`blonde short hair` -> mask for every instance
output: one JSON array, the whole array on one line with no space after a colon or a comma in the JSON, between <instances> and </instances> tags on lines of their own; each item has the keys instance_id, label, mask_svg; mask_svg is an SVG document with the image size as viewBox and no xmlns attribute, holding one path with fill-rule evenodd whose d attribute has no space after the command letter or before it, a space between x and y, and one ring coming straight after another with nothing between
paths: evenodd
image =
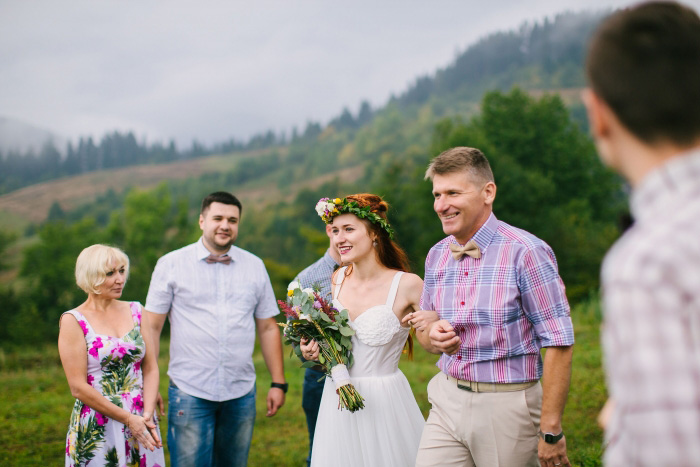
<instances>
[{"instance_id":1,"label":"blonde short hair","mask_svg":"<svg viewBox=\"0 0 700 467\"><path fill-rule=\"evenodd\" d=\"M82 250L77 259L75 270L75 277L77 285L87 293L99 294L98 287L105 282L108 272L112 271L114 262L118 268L124 267L126 271L126 276L128 279L129 267L129 260L126 254L118 248L100 244L95 244Z\"/></svg>"}]
</instances>

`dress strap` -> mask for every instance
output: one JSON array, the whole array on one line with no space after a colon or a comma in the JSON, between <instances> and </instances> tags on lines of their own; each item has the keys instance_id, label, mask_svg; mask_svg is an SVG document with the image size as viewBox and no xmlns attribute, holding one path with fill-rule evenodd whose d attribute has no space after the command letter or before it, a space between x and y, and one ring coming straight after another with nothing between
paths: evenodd
<instances>
[{"instance_id":1,"label":"dress strap","mask_svg":"<svg viewBox=\"0 0 700 467\"><path fill-rule=\"evenodd\" d=\"M393 310L394 303L397 293L399 284L401 277L404 273L403 271L397 271L393 279L387 298L386 304L389 308Z\"/></svg>"},{"instance_id":2,"label":"dress strap","mask_svg":"<svg viewBox=\"0 0 700 467\"><path fill-rule=\"evenodd\" d=\"M142 305L138 302L134 301L129 303L132 319L135 325L140 327L142 319L142 313L143 309Z\"/></svg>"},{"instance_id":3,"label":"dress strap","mask_svg":"<svg viewBox=\"0 0 700 467\"><path fill-rule=\"evenodd\" d=\"M334 283L335 287L333 289L333 298L335 301L339 295L342 286L343 280L345 276L345 272L347 268L347 266L337 269L337 273L335 277L335 281Z\"/></svg>"},{"instance_id":4,"label":"dress strap","mask_svg":"<svg viewBox=\"0 0 700 467\"><path fill-rule=\"evenodd\" d=\"M82 330L85 337L90 333L94 334L94 331L91 326L89 322L82 313L75 309L63 312L59 320L59 327L63 315L68 314L72 315L76 320L80 326Z\"/></svg>"}]
</instances>

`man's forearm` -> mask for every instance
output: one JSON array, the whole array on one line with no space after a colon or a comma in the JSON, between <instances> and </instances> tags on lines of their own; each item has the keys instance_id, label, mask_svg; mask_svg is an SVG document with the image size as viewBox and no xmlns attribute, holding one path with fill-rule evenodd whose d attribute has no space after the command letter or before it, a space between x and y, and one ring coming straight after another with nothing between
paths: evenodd
<instances>
[{"instance_id":1,"label":"man's forearm","mask_svg":"<svg viewBox=\"0 0 700 467\"><path fill-rule=\"evenodd\" d=\"M562 431L562 425L561 421L568 394L570 382L573 346L566 347L553 347L547 348L545 353L542 383L543 389L543 394L542 409L540 427L543 432L549 432L557 434Z\"/></svg>"},{"instance_id":2,"label":"man's forearm","mask_svg":"<svg viewBox=\"0 0 700 467\"><path fill-rule=\"evenodd\" d=\"M281 383L285 382L284 372L282 347L280 335L276 323L272 326L266 326L260 329L259 338L260 336L261 349L265 363L270 373L273 382Z\"/></svg>"}]
</instances>

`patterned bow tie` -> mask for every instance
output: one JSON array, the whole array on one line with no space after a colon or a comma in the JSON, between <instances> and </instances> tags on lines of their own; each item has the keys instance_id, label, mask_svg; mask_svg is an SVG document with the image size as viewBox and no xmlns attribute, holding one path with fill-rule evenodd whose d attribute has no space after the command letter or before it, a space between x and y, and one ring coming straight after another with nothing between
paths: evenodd
<instances>
[{"instance_id":1,"label":"patterned bow tie","mask_svg":"<svg viewBox=\"0 0 700 467\"><path fill-rule=\"evenodd\" d=\"M230 256L226 255L220 256L212 254L211 254L204 260L209 264L218 263L222 263L228 265L231 263L232 259Z\"/></svg>"},{"instance_id":2,"label":"patterned bow tie","mask_svg":"<svg viewBox=\"0 0 700 467\"><path fill-rule=\"evenodd\" d=\"M479 248L477 244L471 239L465 246L461 246L457 244L450 244L449 247L452 252L452 255L455 260L459 260L465 255L478 259L482 256Z\"/></svg>"}]
</instances>

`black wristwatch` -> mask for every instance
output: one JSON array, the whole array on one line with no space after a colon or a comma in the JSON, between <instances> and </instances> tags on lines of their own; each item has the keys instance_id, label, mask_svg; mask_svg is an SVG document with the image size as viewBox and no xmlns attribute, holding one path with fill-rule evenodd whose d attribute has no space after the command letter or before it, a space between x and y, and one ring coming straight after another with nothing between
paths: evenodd
<instances>
[{"instance_id":1,"label":"black wristwatch","mask_svg":"<svg viewBox=\"0 0 700 467\"><path fill-rule=\"evenodd\" d=\"M283 390L284 393L287 393L288 389L288 383L280 383L272 382L271 384L271 388L278 388L282 390Z\"/></svg>"},{"instance_id":2,"label":"black wristwatch","mask_svg":"<svg viewBox=\"0 0 700 467\"><path fill-rule=\"evenodd\" d=\"M538 431L538 435L548 444L555 444L564 436L564 432L562 431L561 433L554 435L556 434L550 433L543 433L542 431Z\"/></svg>"}]
</instances>

